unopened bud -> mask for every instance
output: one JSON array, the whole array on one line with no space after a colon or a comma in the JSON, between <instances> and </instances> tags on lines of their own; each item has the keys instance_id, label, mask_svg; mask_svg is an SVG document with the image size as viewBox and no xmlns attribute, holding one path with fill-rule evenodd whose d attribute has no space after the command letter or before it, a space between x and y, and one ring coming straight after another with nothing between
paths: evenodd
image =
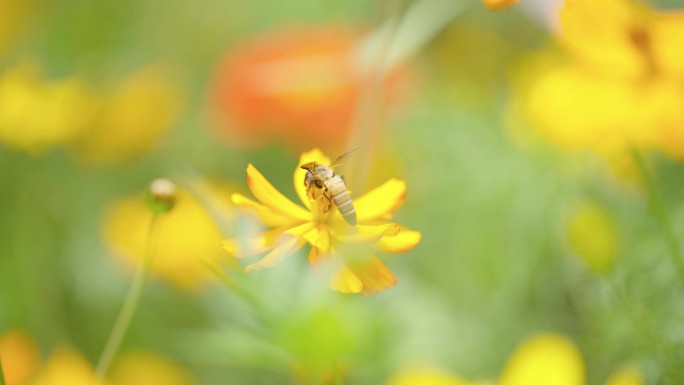
<instances>
[{"instance_id":1,"label":"unopened bud","mask_svg":"<svg viewBox=\"0 0 684 385\"><path fill-rule=\"evenodd\" d=\"M177 187L170 179L160 178L151 182L149 189L148 206L155 214L167 212L173 208L177 195Z\"/></svg>"}]
</instances>

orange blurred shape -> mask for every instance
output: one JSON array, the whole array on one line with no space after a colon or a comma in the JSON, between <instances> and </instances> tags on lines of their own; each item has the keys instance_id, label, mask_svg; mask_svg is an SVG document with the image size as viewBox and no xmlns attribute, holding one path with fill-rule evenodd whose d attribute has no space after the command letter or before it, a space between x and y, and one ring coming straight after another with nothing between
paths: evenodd
<instances>
[{"instance_id":1,"label":"orange blurred shape","mask_svg":"<svg viewBox=\"0 0 684 385\"><path fill-rule=\"evenodd\" d=\"M519 2L519 0L482 0L485 6L491 10L501 10L506 9L512 5L513 5Z\"/></svg>"},{"instance_id":2,"label":"orange blurred shape","mask_svg":"<svg viewBox=\"0 0 684 385\"><path fill-rule=\"evenodd\" d=\"M28 377L35 372L39 364L39 350L37 345L29 335L22 331L18 330L10 330L0 337L0 358L4 375L7 385L18 385L27 383Z\"/></svg>"},{"instance_id":3,"label":"orange blurred shape","mask_svg":"<svg viewBox=\"0 0 684 385\"><path fill-rule=\"evenodd\" d=\"M278 30L252 41L230 53L219 63L211 95L212 103L220 120L221 130L230 140L242 145L255 146L269 140L285 140L296 150L319 146L336 149L342 149L353 125L356 106L365 91L375 91L367 88L377 84L372 70L364 71L357 67L357 43L362 35L349 29L329 27ZM382 83L383 95L395 98L401 71L392 71Z\"/></svg>"}]
</instances>

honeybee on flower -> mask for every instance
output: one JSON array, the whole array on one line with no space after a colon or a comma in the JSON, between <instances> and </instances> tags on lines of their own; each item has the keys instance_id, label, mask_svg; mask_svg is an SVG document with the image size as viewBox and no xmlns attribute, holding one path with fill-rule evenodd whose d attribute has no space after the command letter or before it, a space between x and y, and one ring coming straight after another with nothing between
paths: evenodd
<instances>
[{"instance_id":1,"label":"honeybee on flower","mask_svg":"<svg viewBox=\"0 0 684 385\"><path fill-rule=\"evenodd\" d=\"M331 284L332 288L340 292L371 294L393 286L397 280L387 266L374 254L373 250L397 253L412 250L420 241L422 234L387 220L403 203L406 191L406 182L395 179L391 179L373 190L355 199L356 225L351 227L339 210L330 210L330 198L321 193L308 193L304 182L311 171L299 166L308 164L331 165L330 159L317 148L302 154L294 172L294 184L296 192L305 207L296 204L281 194L251 163L247 168L248 185L256 201L239 194L232 194L232 200L236 205L257 214L263 224L269 229L262 234L248 239L232 239L224 242L224 248L232 255L242 258L266 253L261 259L247 266L246 272L272 267L285 258L297 252L307 244L312 246L307 259L313 268L325 262L331 264L335 269Z\"/></svg>"}]
</instances>

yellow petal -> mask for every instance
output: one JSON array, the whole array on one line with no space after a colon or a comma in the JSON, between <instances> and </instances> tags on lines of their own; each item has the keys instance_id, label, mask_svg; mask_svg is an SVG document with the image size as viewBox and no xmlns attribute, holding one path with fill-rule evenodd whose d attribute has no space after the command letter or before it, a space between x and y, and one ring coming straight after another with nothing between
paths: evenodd
<instances>
[{"instance_id":1,"label":"yellow petal","mask_svg":"<svg viewBox=\"0 0 684 385\"><path fill-rule=\"evenodd\" d=\"M634 88L630 83L608 79L574 67L567 67L546 71L532 88L527 111L542 135L556 145L572 148L597 148L613 149L630 147L634 145L653 146L658 142L659 132L653 128L662 126L661 121L674 112L666 109L669 105L661 103L660 88L656 83Z\"/></svg>"},{"instance_id":2,"label":"yellow petal","mask_svg":"<svg viewBox=\"0 0 684 385\"><path fill-rule=\"evenodd\" d=\"M642 375L640 371L637 367L633 366L626 366L618 371L612 374L606 382L606 385L643 385L645 382Z\"/></svg>"},{"instance_id":3,"label":"yellow petal","mask_svg":"<svg viewBox=\"0 0 684 385\"><path fill-rule=\"evenodd\" d=\"M292 202L270 184L266 179L253 165L249 164L247 168L248 182L249 187L254 196L264 205L281 215L292 218L305 221L311 218L310 212Z\"/></svg>"},{"instance_id":4,"label":"yellow petal","mask_svg":"<svg viewBox=\"0 0 684 385\"><path fill-rule=\"evenodd\" d=\"M634 2L627 0L567 0L561 12L562 40L575 55L575 58L587 64L609 76L624 78L638 78L649 71L649 63L644 58L644 53L635 41L638 34L647 34L651 15L647 7L638 5Z\"/></svg>"},{"instance_id":5,"label":"yellow petal","mask_svg":"<svg viewBox=\"0 0 684 385\"><path fill-rule=\"evenodd\" d=\"M281 228L271 230L267 231L260 235L261 236L226 240L222 242L223 248L232 256L239 258L243 258L252 256L271 250L276 246L276 242L285 229Z\"/></svg>"},{"instance_id":6,"label":"yellow petal","mask_svg":"<svg viewBox=\"0 0 684 385\"><path fill-rule=\"evenodd\" d=\"M310 151L302 153L296 168L294 172L293 179L295 190L300 199L307 208L311 208L311 204L307 195L304 183L305 177L307 170L301 169L300 166L307 163L314 162L321 164L331 165L330 160L320 149L316 148Z\"/></svg>"},{"instance_id":7,"label":"yellow petal","mask_svg":"<svg viewBox=\"0 0 684 385\"><path fill-rule=\"evenodd\" d=\"M311 229L305 232L301 232L301 237L309 243L312 247L316 248L321 255L329 252L331 243L330 238L330 234L326 227L315 227L311 224Z\"/></svg>"},{"instance_id":8,"label":"yellow petal","mask_svg":"<svg viewBox=\"0 0 684 385\"><path fill-rule=\"evenodd\" d=\"M381 251L392 253L402 253L410 250L417 246L423 236L420 232L414 231L407 228L401 227L399 233L393 236L390 235L382 237L375 245Z\"/></svg>"},{"instance_id":9,"label":"yellow petal","mask_svg":"<svg viewBox=\"0 0 684 385\"><path fill-rule=\"evenodd\" d=\"M360 293L363 289L363 284L359 278L348 268L346 266L342 266L338 272L333 276L331 284L332 288L343 293L353 294Z\"/></svg>"},{"instance_id":10,"label":"yellow petal","mask_svg":"<svg viewBox=\"0 0 684 385\"><path fill-rule=\"evenodd\" d=\"M396 284L397 280L394 275L385 264L376 257L371 257L350 261L345 261L345 266L343 266L333 278L332 285L334 289L346 293L361 293L368 295L382 291Z\"/></svg>"},{"instance_id":11,"label":"yellow petal","mask_svg":"<svg viewBox=\"0 0 684 385\"><path fill-rule=\"evenodd\" d=\"M659 70L676 77L681 80L684 80L684 50L681 49L681 45L684 40L684 11L673 12L664 12L657 15L656 21L652 30L652 49Z\"/></svg>"},{"instance_id":12,"label":"yellow petal","mask_svg":"<svg viewBox=\"0 0 684 385\"><path fill-rule=\"evenodd\" d=\"M295 253L307 243L299 238L292 236L288 236L283 238L282 242L259 261L245 267L245 272L249 272L260 269L273 267L275 265L285 258Z\"/></svg>"},{"instance_id":13,"label":"yellow petal","mask_svg":"<svg viewBox=\"0 0 684 385\"><path fill-rule=\"evenodd\" d=\"M499 385L585 385L586 377L584 363L581 355L577 348L571 340L565 336L553 334L539 334L524 341L516 350L504 369Z\"/></svg>"},{"instance_id":14,"label":"yellow petal","mask_svg":"<svg viewBox=\"0 0 684 385\"><path fill-rule=\"evenodd\" d=\"M383 225L358 225L350 229L353 231L347 234L340 235L336 235L337 239L343 242L355 243L373 243L378 241L385 236L396 236L399 232L399 225L392 223L388 223Z\"/></svg>"},{"instance_id":15,"label":"yellow petal","mask_svg":"<svg viewBox=\"0 0 684 385\"><path fill-rule=\"evenodd\" d=\"M406 194L406 185L404 181L392 178L382 185L370 191L357 199L354 200L354 204L357 214L357 220L360 222L372 220L389 215L402 205Z\"/></svg>"},{"instance_id":16,"label":"yellow petal","mask_svg":"<svg viewBox=\"0 0 684 385\"><path fill-rule=\"evenodd\" d=\"M278 227L285 226L297 222L298 219L289 217L281 214L273 210L238 193L231 194L231 199L234 204L240 207L252 210L257 214L264 225L270 227Z\"/></svg>"}]
</instances>

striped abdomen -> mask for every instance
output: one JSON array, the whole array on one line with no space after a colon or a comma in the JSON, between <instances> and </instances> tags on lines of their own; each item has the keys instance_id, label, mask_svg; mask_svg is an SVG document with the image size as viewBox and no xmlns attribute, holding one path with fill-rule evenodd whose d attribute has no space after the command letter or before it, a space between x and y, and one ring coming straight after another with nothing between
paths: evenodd
<instances>
[{"instance_id":1,"label":"striped abdomen","mask_svg":"<svg viewBox=\"0 0 684 385\"><path fill-rule=\"evenodd\" d=\"M357 222L356 213L351 197L342 178L338 175L336 175L324 182L325 185L340 213L348 224L355 226Z\"/></svg>"}]
</instances>

